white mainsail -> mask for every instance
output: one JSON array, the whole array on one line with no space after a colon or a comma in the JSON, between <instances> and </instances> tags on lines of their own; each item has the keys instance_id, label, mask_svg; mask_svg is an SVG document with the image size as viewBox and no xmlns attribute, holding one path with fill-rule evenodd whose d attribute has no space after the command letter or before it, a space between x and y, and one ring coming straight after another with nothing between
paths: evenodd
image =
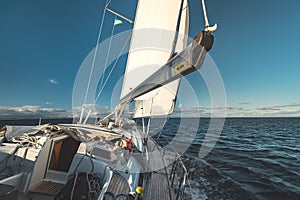
<instances>
[{"instance_id":1,"label":"white mainsail","mask_svg":"<svg viewBox=\"0 0 300 200\"><path fill-rule=\"evenodd\" d=\"M129 54L127 64L126 71L124 77L123 86L121 94L121 99L129 93L136 87L144 81L165 64L169 59L175 34L176 26L181 3L181 0L140 0L137 8ZM174 109L175 101L180 81L179 79L143 95L135 99L135 105L134 118L143 117L165 115L172 113ZM189 16L187 0L185 0L182 12L178 39L176 47L176 52L181 52L187 45L187 37L189 29Z\"/></svg>"}]
</instances>

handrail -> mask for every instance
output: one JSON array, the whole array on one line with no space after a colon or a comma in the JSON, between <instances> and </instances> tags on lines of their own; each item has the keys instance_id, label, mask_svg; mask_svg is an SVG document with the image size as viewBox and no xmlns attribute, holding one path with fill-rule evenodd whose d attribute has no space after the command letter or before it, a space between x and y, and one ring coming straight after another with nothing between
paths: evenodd
<instances>
[{"instance_id":1,"label":"handrail","mask_svg":"<svg viewBox=\"0 0 300 200\"><path fill-rule=\"evenodd\" d=\"M176 177L176 172L178 168L179 167L181 166L182 171L178 173L177 174L182 174L180 178L179 184L177 189L176 200L178 200L180 196L182 196L184 193L185 189L186 181L188 174L188 172L184 164L180 158L179 154L178 156L178 160L176 155L176 160L173 165L172 168L171 174L170 175L171 187L174 187L174 182Z\"/></svg>"}]
</instances>

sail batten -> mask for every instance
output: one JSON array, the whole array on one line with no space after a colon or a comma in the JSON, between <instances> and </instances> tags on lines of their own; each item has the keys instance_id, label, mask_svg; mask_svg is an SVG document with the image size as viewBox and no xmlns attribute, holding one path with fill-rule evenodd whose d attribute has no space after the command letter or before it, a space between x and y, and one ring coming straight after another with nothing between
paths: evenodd
<instances>
[{"instance_id":1,"label":"sail batten","mask_svg":"<svg viewBox=\"0 0 300 200\"><path fill-rule=\"evenodd\" d=\"M138 4L133 30L131 43L124 80L121 95L121 99L130 93L139 85L148 78L155 72L161 68L168 60L171 52L177 24L179 11L182 1L183 0L140 0ZM141 117L161 115L166 115L173 112L178 88L180 83L180 79L169 83L135 99L135 106L134 117ZM189 23L187 1L184 0L184 9L181 10L181 18L178 36L178 41L176 47L176 52L181 52L187 45L187 36L189 27Z\"/></svg>"}]
</instances>

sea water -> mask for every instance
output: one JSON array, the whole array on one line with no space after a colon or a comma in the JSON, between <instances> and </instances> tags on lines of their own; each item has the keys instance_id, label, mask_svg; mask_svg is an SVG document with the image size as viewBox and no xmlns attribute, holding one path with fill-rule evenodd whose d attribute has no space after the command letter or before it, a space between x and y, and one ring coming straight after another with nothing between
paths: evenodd
<instances>
[{"instance_id":1,"label":"sea water","mask_svg":"<svg viewBox=\"0 0 300 200\"><path fill-rule=\"evenodd\" d=\"M197 134L192 144L186 153L186 159L185 163L191 172L190 177L194 185L193 190L199 188L199 199L268 199L272 200L277 199L283 200L296 199L300 199L300 118L227 118L220 136L216 144L210 153L205 157L201 159L197 157L204 138L207 132L210 119L189 119L199 122ZM176 131L172 130L179 123L180 119L172 119L167 122L163 131L166 138L172 140Z\"/></svg>"}]
</instances>

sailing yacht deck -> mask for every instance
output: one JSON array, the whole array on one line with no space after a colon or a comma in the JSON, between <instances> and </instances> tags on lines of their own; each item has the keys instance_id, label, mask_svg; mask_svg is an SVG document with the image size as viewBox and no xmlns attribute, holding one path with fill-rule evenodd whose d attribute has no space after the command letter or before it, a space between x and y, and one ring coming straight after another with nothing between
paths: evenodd
<instances>
[{"instance_id":1,"label":"sailing yacht deck","mask_svg":"<svg viewBox=\"0 0 300 200\"><path fill-rule=\"evenodd\" d=\"M168 184L168 180L166 176L162 174L156 173L155 172L151 174L149 187L147 192L148 194L147 199L150 200L155 200L159 199L170 200L174 198L175 196L175 194L172 189L169 190ZM171 194L172 198L170 198L170 194ZM170 190L170 193L169 192Z\"/></svg>"},{"instance_id":2,"label":"sailing yacht deck","mask_svg":"<svg viewBox=\"0 0 300 200\"><path fill-rule=\"evenodd\" d=\"M127 182L120 174L114 173L111 180L106 192L104 196L106 200L114 200L117 196L121 196L125 194L126 196L130 191L130 189Z\"/></svg>"},{"instance_id":3,"label":"sailing yacht deck","mask_svg":"<svg viewBox=\"0 0 300 200\"><path fill-rule=\"evenodd\" d=\"M162 154L160 149L153 140L154 139L150 138L148 140L148 148L151 153L149 159L150 161L151 159L151 168L156 170L150 173L147 180L147 187L145 188L144 195L145 199L150 200L155 200L159 199L170 200L175 199L175 193L172 188L170 188L169 178L164 168L156 169L158 165L159 166L163 166L161 162L165 163L165 161Z\"/></svg>"}]
</instances>

